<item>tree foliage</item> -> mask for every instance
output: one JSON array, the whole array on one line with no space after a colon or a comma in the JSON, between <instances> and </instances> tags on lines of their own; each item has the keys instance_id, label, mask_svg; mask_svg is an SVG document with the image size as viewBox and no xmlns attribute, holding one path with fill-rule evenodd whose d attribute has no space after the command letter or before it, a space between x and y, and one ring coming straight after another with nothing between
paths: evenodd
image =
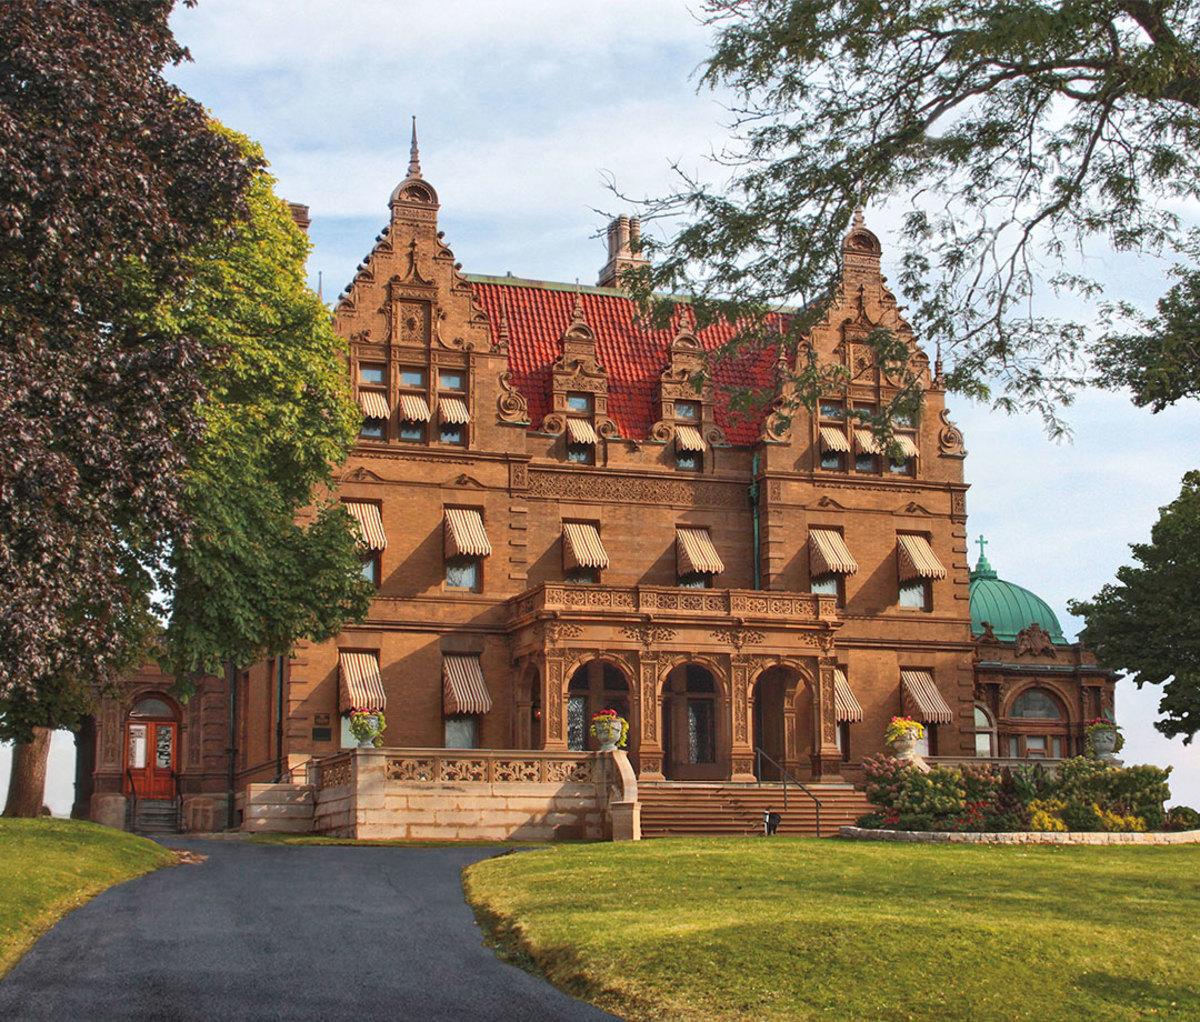
<instances>
[{"instance_id":1,"label":"tree foliage","mask_svg":"<svg viewBox=\"0 0 1200 1022\"><path fill-rule=\"evenodd\" d=\"M827 299L843 235L856 206L905 200L901 285L919 331L951 356L948 385L1010 409L1036 408L1056 430L1058 408L1084 378L1084 325L1042 314L1039 281L1058 294L1092 297L1100 286L1072 261L1091 242L1122 251L1167 249L1183 240L1175 204L1200 196L1200 26L1193 0L1072 0L1047 5L1036 0L907 0L709 0L704 9L717 37L702 80L733 91L740 146L722 157L733 178L714 187L687 175L679 192L663 201L658 211L687 215L655 270L642 275L638 290L694 294L703 313L755 319L780 302L805 308Z\"/></svg>"},{"instance_id":2,"label":"tree foliage","mask_svg":"<svg viewBox=\"0 0 1200 1022\"><path fill-rule=\"evenodd\" d=\"M1164 686L1156 727L1166 735L1183 735L1186 745L1200 729L1200 631L1196 627L1195 608L1200 606L1200 471L1186 473L1179 498L1161 509L1149 543L1130 545L1136 566L1124 566L1117 570L1117 582L1105 585L1092 600L1072 603L1069 610L1087 620L1079 639L1107 666L1136 673L1135 683Z\"/></svg>"},{"instance_id":3,"label":"tree foliage","mask_svg":"<svg viewBox=\"0 0 1200 1022\"><path fill-rule=\"evenodd\" d=\"M24 708L24 722L54 727L61 694L79 681L104 682L123 667L144 637L144 609L155 570L170 548L187 540L187 519L180 502L185 449L198 435L204 350L186 333L146 332L143 314L150 304L178 294L191 268L182 255L227 230L239 217L254 164L231 140L210 130L204 111L162 78L163 66L186 57L168 29L171 0L7 0L0 7L0 588L0 698L6 726L15 726L17 704ZM143 285L131 292L125 270L137 265Z\"/></svg>"}]
</instances>

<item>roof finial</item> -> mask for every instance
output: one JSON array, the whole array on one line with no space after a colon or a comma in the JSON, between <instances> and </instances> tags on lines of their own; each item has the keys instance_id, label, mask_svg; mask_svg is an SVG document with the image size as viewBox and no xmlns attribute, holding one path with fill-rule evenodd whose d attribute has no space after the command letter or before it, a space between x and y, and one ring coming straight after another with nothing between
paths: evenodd
<instances>
[{"instance_id":1,"label":"roof finial","mask_svg":"<svg viewBox=\"0 0 1200 1022\"><path fill-rule=\"evenodd\" d=\"M509 332L509 324L507 314L507 301L506 296L502 296L501 301L501 305L498 343L500 347L507 348L510 339Z\"/></svg>"},{"instance_id":2,"label":"roof finial","mask_svg":"<svg viewBox=\"0 0 1200 1022\"><path fill-rule=\"evenodd\" d=\"M989 579L993 579L997 578L997 574L990 564L985 553L985 548L988 542L981 534L976 541L980 549L980 553L979 558L975 566L969 573L969 578L973 580L981 578Z\"/></svg>"},{"instance_id":3,"label":"roof finial","mask_svg":"<svg viewBox=\"0 0 1200 1022\"><path fill-rule=\"evenodd\" d=\"M936 344L936 354L934 368L934 382L936 383L941 381L943 374L943 366L940 339Z\"/></svg>"},{"instance_id":4,"label":"roof finial","mask_svg":"<svg viewBox=\"0 0 1200 1022\"><path fill-rule=\"evenodd\" d=\"M857 229L861 229L865 227L865 223L864 219L862 206L856 206L853 216L853 227Z\"/></svg>"},{"instance_id":5,"label":"roof finial","mask_svg":"<svg viewBox=\"0 0 1200 1022\"><path fill-rule=\"evenodd\" d=\"M573 309L572 326L586 323L581 296L581 287L577 277L575 288L575 295Z\"/></svg>"},{"instance_id":6,"label":"roof finial","mask_svg":"<svg viewBox=\"0 0 1200 1022\"><path fill-rule=\"evenodd\" d=\"M410 162L408 170L408 178L419 178L422 176L420 167L415 114L412 117L412 131L410 155Z\"/></svg>"}]
</instances>

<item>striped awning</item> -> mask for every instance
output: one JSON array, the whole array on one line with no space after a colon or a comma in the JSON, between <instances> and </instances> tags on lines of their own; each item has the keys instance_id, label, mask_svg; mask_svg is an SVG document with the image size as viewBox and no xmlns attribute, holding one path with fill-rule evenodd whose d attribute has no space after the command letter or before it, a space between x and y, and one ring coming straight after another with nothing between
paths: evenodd
<instances>
[{"instance_id":1,"label":"striped awning","mask_svg":"<svg viewBox=\"0 0 1200 1022\"><path fill-rule=\"evenodd\" d=\"M483 524L482 517L478 510L458 508L446 508L444 523L444 549L446 556L470 556L487 557L493 552Z\"/></svg>"},{"instance_id":2,"label":"striped awning","mask_svg":"<svg viewBox=\"0 0 1200 1022\"><path fill-rule=\"evenodd\" d=\"M685 424L677 424L675 428L675 440L678 449L689 451L706 451L706 444L700 431L697 427Z\"/></svg>"},{"instance_id":3,"label":"striped awning","mask_svg":"<svg viewBox=\"0 0 1200 1022\"><path fill-rule=\"evenodd\" d=\"M905 458L914 458L919 457L920 453L919 449L913 438L904 434L896 434L895 438Z\"/></svg>"},{"instance_id":4,"label":"striped awning","mask_svg":"<svg viewBox=\"0 0 1200 1022\"><path fill-rule=\"evenodd\" d=\"M835 668L834 673L836 714L838 723L853 722L862 722L864 714L851 689L845 674L840 668Z\"/></svg>"},{"instance_id":5,"label":"striped awning","mask_svg":"<svg viewBox=\"0 0 1200 1022\"><path fill-rule=\"evenodd\" d=\"M468 407L462 398L441 396L438 400L438 413L440 422L446 424L453 424L464 425L470 422L470 415Z\"/></svg>"},{"instance_id":6,"label":"striped awning","mask_svg":"<svg viewBox=\"0 0 1200 1022\"><path fill-rule=\"evenodd\" d=\"M443 708L445 716L486 714L492 707L492 699L483 678L479 655L443 654Z\"/></svg>"},{"instance_id":7,"label":"striped awning","mask_svg":"<svg viewBox=\"0 0 1200 1022\"><path fill-rule=\"evenodd\" d=\"M592 424L587 418L566 418L566 430L569 442L579 444L598 445L599 439Z\"/></svg>"},{"instance_id":8,"label":"striped awning","mask_svg":"<svg viewBox=\"0 0 1200 1022\"><path fill-rule=\"evenodd\" d=\"M834 427L822 426L819 430L820 443L823 450L838 452L850 452L851 448L849 440L842 430Z\"/></svg>"},{"instance_id":9,"label":"striped awning","mask_svg":"<svg viewBox=\"0 0 1200 1022\"><path fill-rule=\"evenodd\" d=\"M901 670L901 679L906 698L912 703L920 719L925 723L950 723L953 719L953 712L935 685L931 672L924 670Z\"/></svg>"},{"instance_id":10,"label":"striped awning","mask_svg":"<svg viewBox=\"0 0 1200 1022\"><path fill-rule=\"evenodd\" d=\"M897 536L900 566L900 581L906 582L916 578L942 579L946 577L947 571L938 559L925 537L913 534L901 534Z\"/></svg>"},{"instance_id":11,"label":"striped awning","mask_svg":"<svg viewBox=\"0 0 1200 1022\"><path fill-rule=\"evenodd\" d=\"M425 397L421 394L409 393L400 393L399 398L400 419L404 421L421 422L428 422L431 417L431 412Z\"/></svg>"},{"instance_id":12,"label":"striped awning","mask_svg":"<svg viewBox=\"0 0 1200 1022\"><path fill-rule=\"evenodd\" d=\"M707 528L685 527L677 527L677 565L679 574L702 573L718 574L724 571L724 566L714 547Z\"/></svg>"},{"instance_id":13,"label":"striped awning","mask_svg":"<svg viewBox=\"0 0 1200 1022\"><path fill-rule=\"evenodd\" d=\"M386 710L386 698L381 679L377 653L349 652L339 651L339 712Z\"/></svg>"},{"instance_id":14,"label":"striped awning","mask_svg":"<svg viewBox=\"0 0 1200 1022\"><path fill-rule=\"evenodd\" d=\"M871 431L866 429L854 429L855 443L859 451L863 453L877 455L883 453L877 439Z\"/></svg>"},{"instance_id":15,"label":"striped awning","mask_svg":"<svg viewBox=\"0 0 1200 1022\"><path fill-rule=\"evenodd\" d=\"M834 529L810 528L809 532L810 544L810 568L813 576L836 574L849 575L858 571L858 565L849 551L841 534Z\"/></svg>"},{"instance_id":16,"label":"striped awning","mask_svg":"<svg viewBox=\"0 0 1200 1022\"><path fill-rule=\"evenodd\" d=\"M390 410L385 396L382 392L367 390L359 390L359 401L360 407L365 417L375 419L387 419L390 415Z\"/></svg>"},{"instance_id":17,"label":"striped awning","mask_svg":"<svg viewBox=\"0 0 1200 1022\"><path fill-rule=\"evenodd\" d=\"M597 527L591 523L563 522L563 554L564 570L576 567L606 569L609 565L609 558L602 544Z\"/></svg>"},{"instance_id":18,"label":"striped awning","mask_svg":"<svg viewBox=\"0 0 1200 1022\"><path fill-rule=\"evenodd\" d=\"M383 527L379 505L372 503L352 501L345 501L345 507L358 524L362 544L367 550L381 551L387 548L387 538Z\"/></svg>"}]
</instances>

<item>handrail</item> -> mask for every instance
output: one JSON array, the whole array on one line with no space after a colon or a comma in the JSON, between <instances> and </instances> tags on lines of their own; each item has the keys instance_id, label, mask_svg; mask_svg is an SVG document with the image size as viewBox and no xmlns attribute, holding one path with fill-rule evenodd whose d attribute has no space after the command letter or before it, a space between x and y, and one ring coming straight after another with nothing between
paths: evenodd
<instances>
[{"instance_id":1,"label":"handrail","mask_svg":"<svg viewBox=\"0 0 1200 1022\"><path fill-rule=\"evenodd\" d=\"M762 784L761 774L762 774L761 766L764 759L773 764L780 773L783 785L784 805L785 813L788 809L788 798L787 787L789 779L809 798L813 801L816 811L816 836L821 837L821 814L822 802L803 783L796 778L782 765L775 760L761 748L756 747L756 776L760 785Z\"/></svg>"},{"instance_id":2,"label":"handrail","mask_svg":"<svg viewBox=\"0 0 1200 1022\"><path fill-rule=\"evenodd\" d=\"M181 777L172 766L170 770L176 810L176 826L182 830L182 806Z\"/></svg>"},{"instance_id":3,"label":"handrail","mask_svg":"<svg viewBox=\"0 0 1200 1022\"><path fill-rule=\"evenodd\" d=\"M133 832L137 822L137 807L138 795L131 770L128 766L125 772L128 780L131 797L131 801L127 806L127 826L130 831Z\"/></svg>"}]
</instances>

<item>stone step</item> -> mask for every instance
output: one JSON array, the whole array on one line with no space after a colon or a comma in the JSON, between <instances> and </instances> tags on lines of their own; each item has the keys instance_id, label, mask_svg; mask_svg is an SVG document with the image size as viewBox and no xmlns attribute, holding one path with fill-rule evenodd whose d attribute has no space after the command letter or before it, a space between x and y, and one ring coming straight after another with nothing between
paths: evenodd
<instances>
[{"instance_id":1,"label":"stone step","mask_svg":"<svg viewBox=\"0 0 1200 1022\"><path fill-rule=\"evenodd\" d=\"M780 834L816 835L816 806L803 792L789 784L785 808L783 787L779 784L748 785L708 784L700 785L651 783L639 787L643 837L714 834L735 835L762 833L764 811L781 813ZM864 795L848 784L813 784L807 786L821 802L821 836L836 834L838 826L850 824L871 808Z\"/></svg>"}]
</instances>

